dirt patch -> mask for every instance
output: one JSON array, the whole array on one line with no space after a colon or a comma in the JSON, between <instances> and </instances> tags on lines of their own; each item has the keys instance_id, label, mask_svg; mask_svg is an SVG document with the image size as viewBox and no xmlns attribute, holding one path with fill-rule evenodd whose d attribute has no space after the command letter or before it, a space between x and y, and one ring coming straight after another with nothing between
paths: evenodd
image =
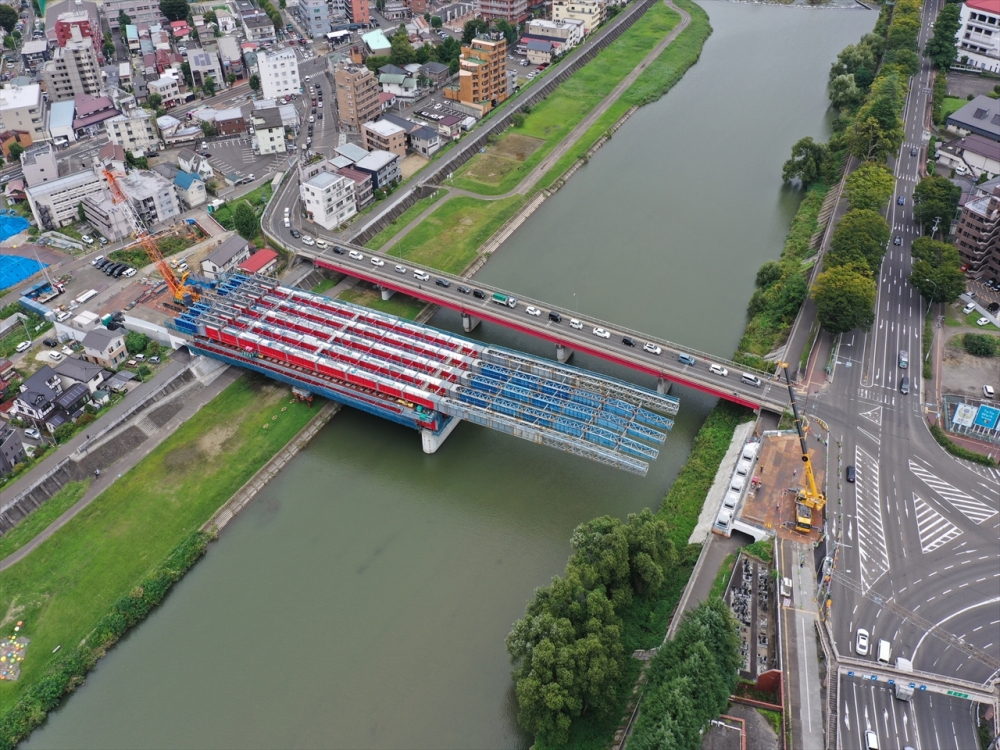
<instances>
[{"instance_id":1,"label":"dirt patch","mask_svg":"<svg viewBox=\"0 0 1000 750\"><path fill-rule=\"evenodd\" d=\"M504 137L494 146L490 150L493 154L522 162L527 160L545 141L541 139L515 134L509 134Z\"/></svg>"},{"instance_id":2,"label":"dirt patch","mask_svg":"<svg viewBox=\"0 0 1000 750\"><path fill-rule=\"evenodd\" d=\"M208 457L214 457L222 453L224 449L225 443L237 433L241 419L237 422L215 427L199 438L196 444L198 453Z\"/></svg>"},{"instance_id":3,"label":"dirt patch","mask_svg":"<svg viewBox=\"0 0 1000 750\"><path fill-rule=\"evenodd\" d=\"M474 181L490 184L500 184L505 176L519 167L520 162L513 159L506 158L486 151L471 161L468 168L463 176Z\"/></svg>"},{"instance_id":4,"label":"dirt patch","mask_svg":"<svg viewBox=\"0 0 1000 750\"><path fill-rule=\"evenodd\" d=\"M406 180L418 171L430 161L427 158L418 154L411 154L402 160L400 164L400 171L403 180Z\"/></svg>"},{"instance_id":5,"label":"dirt patch","mask_svg":"<svg viewBox=\"0 0 1000 750\"><path fill-rule=\"evenodd\" d=\"M981 398L983 385L991 385L1000 391L1000 358L990 358L973 356L965 352L961 345L962 333L952 333L944 346L942 374L942 389L944 393L964 396L970 398Z\"/></svg>"}]
</instances>

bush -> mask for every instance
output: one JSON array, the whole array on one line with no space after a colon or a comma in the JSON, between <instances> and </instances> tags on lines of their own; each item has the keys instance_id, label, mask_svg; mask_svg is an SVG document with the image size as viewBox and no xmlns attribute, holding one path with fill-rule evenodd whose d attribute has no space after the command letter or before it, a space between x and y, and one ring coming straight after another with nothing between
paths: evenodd
<instances>
[{"instance_id":1,"label":"bush","mask_svg":"<svg viewBox=\"0 0 1000 750\"><path fill-rule=\"evenodd\" d=\"M993 468L997 467L997 462L990 457L965 448L951 441L946 432L938 424L931 424L930 429L931 433L935 439L948 453L962 459Z\"/></svg>"},{"instance_id":2,"label":"bush","mask_svg":"<svg viewBox=\"0 0 1000 750\"><path fill-rule=\"evenodd\" d=\"M127 351L132 355L144 352L150 341L149 337L139 332L128 332L125 337L125 343Z\"/></svg>"},{"instance_id":3,"label":"bush","mask_svg":"<svg viewBox=\"0 0 1000 750\"><path fill-rule=\"evenodd\" d=\"M760 560L766 563L770 563L774 560L773 549L773 542L770 540L762 540L751 544L744 548L743 552Z\"/></svg>"},{"instance_id":4,"label":"bush","mask_svg":"<svg viewBox=\"0 0 1000 750\"><path fill-rule=\"evenodd\" d=\"M993 357L1000 356L1000 338L986 334L968 333L963 336L963 346L966 352L975 356L984 357Z\"/></svg>"}]
</instances>

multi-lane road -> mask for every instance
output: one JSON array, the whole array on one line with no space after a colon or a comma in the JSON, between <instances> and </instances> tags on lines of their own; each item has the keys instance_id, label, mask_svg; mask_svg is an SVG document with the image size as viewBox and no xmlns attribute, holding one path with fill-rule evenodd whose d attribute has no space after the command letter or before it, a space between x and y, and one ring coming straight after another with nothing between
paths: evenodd
<instances>
[{"instance_id":1,"label":"multi-lane road","mask_svg":"<svg viewBox=\"0 0 1000 750\"><path fill-rule=\"evenodd\" d=\"M838 349L833 379L811 408L830 425L831 440L836 439L838 479L830 481L829 523L836 569L855 583L852 588L833 582L833 633L838 653L854 655L858 628L869 631L871 646L866 659L874 659L880 639L891 643L891 656L912 659L915 669L983 684L996 681L1000 664L1000 474L953 459L935 443L925 424L925 401L934 399L921 376L921 336L927 305L909 283L911 243L922 231L913 216L913 193L927 146L925 119L931 93L931 68L926 60L912 81L904 112L905 141L893 163L898 183L888 219L901 244L890 244L879 277L876 319L871 331L844 334ZM909 704L894 699L885 686L844 677L839 688L839 734L843 748L862 748L866 729L877 732L881 748L976 748L971 702L959 699L918 693ZM925 44L941 1L928 0L919 41ZM932 625L962 639L967 648L927 633ZM856 483L847 483L843 477L846 465L856 466ZM904 368L900 358L905 350L908 361Z\"/></svg>"}]
</instances>

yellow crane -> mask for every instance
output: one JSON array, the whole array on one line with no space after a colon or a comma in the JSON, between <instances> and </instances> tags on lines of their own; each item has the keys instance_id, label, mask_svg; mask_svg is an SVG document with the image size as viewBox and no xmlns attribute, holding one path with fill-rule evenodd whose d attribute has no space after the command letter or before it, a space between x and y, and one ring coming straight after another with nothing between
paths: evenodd
<instances>
[{"instance_id":1,"label":"yellow crane","mask_svg":"<svg viewBox=\"0 0 1000 750\"><path fill-rule=\"evenodd\" d=\"M808 452L806 440L797 406L795 392L788 371L788 364L780 361L778 365L783 368L786 382L788 388L795 427L800 441L806 486L798 488L796 495L795 531L807 533L813 529L812 514L814 510L822 511L826 503L825 495L818 489Z\"/></svg>"}]
</instances>

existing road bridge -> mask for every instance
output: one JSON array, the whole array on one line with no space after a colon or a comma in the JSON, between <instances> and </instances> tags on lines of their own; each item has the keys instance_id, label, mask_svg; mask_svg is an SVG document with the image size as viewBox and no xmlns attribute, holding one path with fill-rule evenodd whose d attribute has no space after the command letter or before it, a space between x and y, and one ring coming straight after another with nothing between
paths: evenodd
<instances>
[{"instance_id":1,"label":"existing road bridge","mask_svg":"<svg viewBox=\"0 0 1000 750\"><path fill-rule=\"evenodd\" d=\"M327 248L296 246L294 252L318 266L370 282L382 287L385 300L397 291L462 313L464 330L471 332L482 319L555 343L558 362L565 363L574 351L580 351L658 378L658 391L666 392L669 380L751 408L783 413L789 404L787 388L773 375L658 338L480 283L401 260L375 254L363 247L340 243ZM758 379L759 385L747 383L741 376L744 372ZM716 364L725 374L709 369ZM680 356L685 354L691 364L686 364Z\"/></svg>"}]
</instances>

